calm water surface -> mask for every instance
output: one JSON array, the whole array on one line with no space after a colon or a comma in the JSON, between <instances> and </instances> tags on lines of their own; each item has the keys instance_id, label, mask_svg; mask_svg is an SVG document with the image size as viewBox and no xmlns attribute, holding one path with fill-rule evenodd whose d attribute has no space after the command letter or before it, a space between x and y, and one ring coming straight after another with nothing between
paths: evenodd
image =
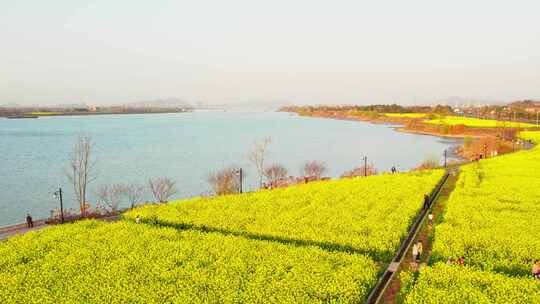
<instances>
[{"instance_id":1,"label":"calm water surface","mask_svg":"<svg viewBox=\"0 0 540 304\"><path fill-rule=\"evenodd\" d=\"M179 192L175 198L189 197L208 192L207 176L212 170L234 165L243 167L247 172L245 189L255 189L256 172L245 157L255 141L267 136L272 138L269 161L281 163L288 168L291 175L298 175L301 164L307 160L322 160L326 162L330 176L337 177L347 170L362 164L361 158L365 155L381 171L388 171L393 164L400 170L406 170L416 166L428 157L442 157L443 150L459 143L458 141L396 132L389 126L350 121L301 117L288 113L193 112L185 113L146 115L120 115L79 117L42 117L38 119L0 119L0 226L23 222L27 211L36 219L48 216L50 210L57 207L58 201L52 198L52 194L60 185L65 190L65 207L74 209L77 205L73 199L73 192L64 173L69 164L69 154L78 135L81 130L92 136L95 143L95 156L97 163L98 178L90 187L89 202L95 202L95 191L100 184L119 183L135 183L146 184L149 177L168 176L176 180Z\"/></svg>"}]
</instances>

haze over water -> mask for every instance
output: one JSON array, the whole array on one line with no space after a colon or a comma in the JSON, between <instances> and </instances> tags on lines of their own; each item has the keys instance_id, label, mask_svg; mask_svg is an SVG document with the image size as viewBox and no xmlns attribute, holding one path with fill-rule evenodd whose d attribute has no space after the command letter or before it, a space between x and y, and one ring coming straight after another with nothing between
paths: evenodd
<instances>
[{"instance_id":1,"label":"haze over water","mask_svg":"<svg viewBox=\"0 0 540 304\"><path fill-rule=\"evenodd\" d=\"M247 174L243 189L255 190L256 171L249 163L246 156L255 141L270 136L272 140L267 164L278 162L289 169L289 174L297 176L303 162L310 160L320 160L326 162L331 177L338 177L344 172L362 164L362 157L366 155L379 171L388 171L393 164L400 170L407 170L416 166L428 157L442 157L443 150L460 142L436 137L395 132L390 126L372 124L364 122L301 117L289 113L195 112L185 113L143 115L121 115L54 117L42 117L38 119L0 120L0 226L23 222L26 212L31 213L35 219L47 217L51 209L58 207L58 201L52 198L52 193L61 185L65 193L64 203L66 208L76 208L72 190L64 173L69 164L69 154L78 135L81 130L92 136L95 144L98 178L89 188L89 203L96 204L95 192L100 184L121 183L138 183L146 185L149 177L169 176L177 182L178 193L175 198L189 197L207 193L210 188L206 180L210 172L232 165L242 166ZM147 190L146 199L151 199Z\"/></svg>"}]
</instances>

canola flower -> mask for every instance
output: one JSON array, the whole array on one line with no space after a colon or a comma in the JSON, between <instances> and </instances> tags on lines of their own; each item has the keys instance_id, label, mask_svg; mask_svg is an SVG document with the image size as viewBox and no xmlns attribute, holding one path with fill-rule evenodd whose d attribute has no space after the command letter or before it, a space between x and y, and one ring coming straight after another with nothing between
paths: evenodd
<instances>
[{"instance_id":1,"label":"canola flower","mask_svg":"<svg viewBox=\"0 0 540 304\"><path fill-rule=\"evenodd\" d=\"M360 178L318 182L280 189L211 198L198 198L174 202L164 205L147 205L126 213L124 217L133 221L138 214L143 221L169 226L196 229L207 231L221 231L265 239L271 239L293 243L314 244L333 250L343 250L371 255L374 259L386 262L390 261L405 235L417 212L422 207L423 195L431 192L444 174L443 170L390 175L388 174L366 178Z\"/></svg>"},{"instance_id":2,"label":"canola flower","mask_svg":"<svg viewBox=\"0 0 540 304\"><path fill-rule=\"evenodd\" d=\"M427 303L443 303L447 304L456 303L540 303L540 284L531 279L509 277L505 275L476 270L472 268L447 265L439 263L431 267L424 267L420 272L420 279L408 295L404 303L408 304Z\"/></svg>"},{"instance_id":3,"label":"canola flower","mask_svg":"<svg viewBox=\"0 0 540 304\"><path fill-rule=\"evenodd\" d=\"M369 257L339 252L329 252L314 246L304 247L195 231L181 231L171 228L161 228L123 221L111 224L95 221L83 221L78 223L44 229L11 239L0 245L0 303L307 303L355 303L363 301L376 281L379 268Z\"/></svg>"},{"instance_id":4,"label":"canola flower","mask_svg":"<svg viewBox=\"0 0 540 304\"><path fill-rule=\"evenodd\" d=\"M536 147L531 150L506 155L463 166L455 189L449 197L443 223L435 227L435 237L432 260L441 262L450 256L455 257L464 256L467 267L463 269L459 268L436 266L422 271L419 278L407 297L408 303L421 303L420 298L437 299L432 302L460 303L468 300L475 303L540 303L540 283L532 278L530 272L533 261L540 258L540 238L540 222L535 219L540 212L540 147ZM540 142L540 132L523 132L519 135L524 139Z\"/></svg>"},{"instance_id":5,"label":"canola flower","mask_svg":"<svg viewBox=\"0 0 540 304\"><path fill-rule=\"evenodd\" d=\"M0 303L309 303L361 303L365 300L405 235L411 222L421 207L423 194L431 192L443 175L443 170L428 171L321 182L280 189L212 198L199 198L158 205L148 205L132 210L120 222L108 223L92 220L46 228L0 242ZM133 221L138 214L143 219L139 225Z\"/></svg>"},{"instance_id":6,"label":"canola flower","mask_svg":"<svg viewBox=\"0 0 540 304\"><path fill-rule=\"evenodd\" d=\"M424 121L424 123L438 125L445 125L450 126L463 125L467 127L480 128L495 128L499 127L510 128L538 128L538 126L534 124L526 123L515 122L501 121L489 119L482 119L466 117L452 116L448 116Z\"/></svg>"},{"instance_id":7,"label":"canola flower","mask_svg":"<svg viewBox=\"0 0 540 304\"><path fill-rule=\"evenodd\" d=\"M385 113L384 115L388 117L397 118L423 118L427 116L427 114L425 113Z\"/></svg>"}]
</instances>

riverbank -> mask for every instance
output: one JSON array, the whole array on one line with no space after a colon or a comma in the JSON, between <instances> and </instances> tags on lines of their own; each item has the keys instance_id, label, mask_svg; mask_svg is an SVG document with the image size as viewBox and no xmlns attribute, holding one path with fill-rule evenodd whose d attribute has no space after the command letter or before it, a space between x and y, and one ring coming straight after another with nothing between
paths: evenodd
<instances>
[{"instance_id":1,"label":"riverbank","mask_svg":"<svg viewBox=\"0 0 540 304\"><path fill-rule=\"evenodd\" d=\"M352 112L313 110L309 112L297 111L290 111L304 117L328 118L340 120L357 121L362 121L374 124L400 125L392 129L399 132L445 138L460 139L464 139L463 144L455 148L455 154L462 159L470 161L516 151L523 148L515 143L516 135L521 129L517 128L499 127L495 128L489 127L470 127L462 125L452 125L424 123L428 116L400 115L385 115L385 113L369 112Z\"/></svg>"},{"instance_id":2,"label":"riverbank","mask_svg":"<svg viewBox=\"0 0 540 304\"><path fill-rule=\"evenodd\" d=\"M433 136L447 138L456 138L460 139L469 138L477 138L475 139L483 138L483 136L477 135L452 134L443 134L435 132L416 130L412 130L402 127L395 127L394 130L399 132L415 134Z\"/></svg>"}]
</instances>

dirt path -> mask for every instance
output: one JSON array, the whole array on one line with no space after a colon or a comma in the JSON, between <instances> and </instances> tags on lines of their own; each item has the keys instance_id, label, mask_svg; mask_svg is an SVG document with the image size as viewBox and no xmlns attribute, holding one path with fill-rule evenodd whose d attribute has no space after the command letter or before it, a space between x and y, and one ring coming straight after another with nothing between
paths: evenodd
<instances>
[{"instance_id":1,"label":"dirt path","mask_svg":"<svg viewBox=\"0 0 540 304\"><path fill-rule=\"evenodd\" d=\"M0 242L16 235L27 233L27 232L42 229L51 225L45 223L45 220L39 220L34 222L34 228L29 228L24 224L20 224L9 226L4 227L0 227ZM115 215L102 218L98 218L98 220L109 222L117 221L121 219L121 215Z\"/></svg>"},{"instance_id":2,"label":"dirt path","mask_svg":"<svg viewBox=\"0 0 540 304\"><path fill-rule=\"evenodd\" d=\"M400 295L401 283L399 279L399 272L404 271L417 271L419 266L428 264L431 256L432 250L434 231L433 227L429 226L427 220L423 224L414 242L422 241L423 247L423 252L420 263L416 263L413 259L411 249L402 262L398 272L394 277L392 281L386 290L382 298L382 303L401 303ZM431 209L434 215L434 225L435 225L443 221L443 215L450 193L454 190L459 173L457 170L451 172L447 182L443 187L439 196L432 206Z\"/></svg>"},{"instance_id":3,"label":"dirt path","mask_svg":"<svg viewBox=\"0 0 540 304\"><path fill-rule=\"evenodd\" d=\"M0 241L2 241L16 235L23 234L27 232L41 229L50 226L44 222L46 221L36 221L33 228L27 228L26 224L22 224L5 227L0 228Z\"/></svg>"}]
</instances>

